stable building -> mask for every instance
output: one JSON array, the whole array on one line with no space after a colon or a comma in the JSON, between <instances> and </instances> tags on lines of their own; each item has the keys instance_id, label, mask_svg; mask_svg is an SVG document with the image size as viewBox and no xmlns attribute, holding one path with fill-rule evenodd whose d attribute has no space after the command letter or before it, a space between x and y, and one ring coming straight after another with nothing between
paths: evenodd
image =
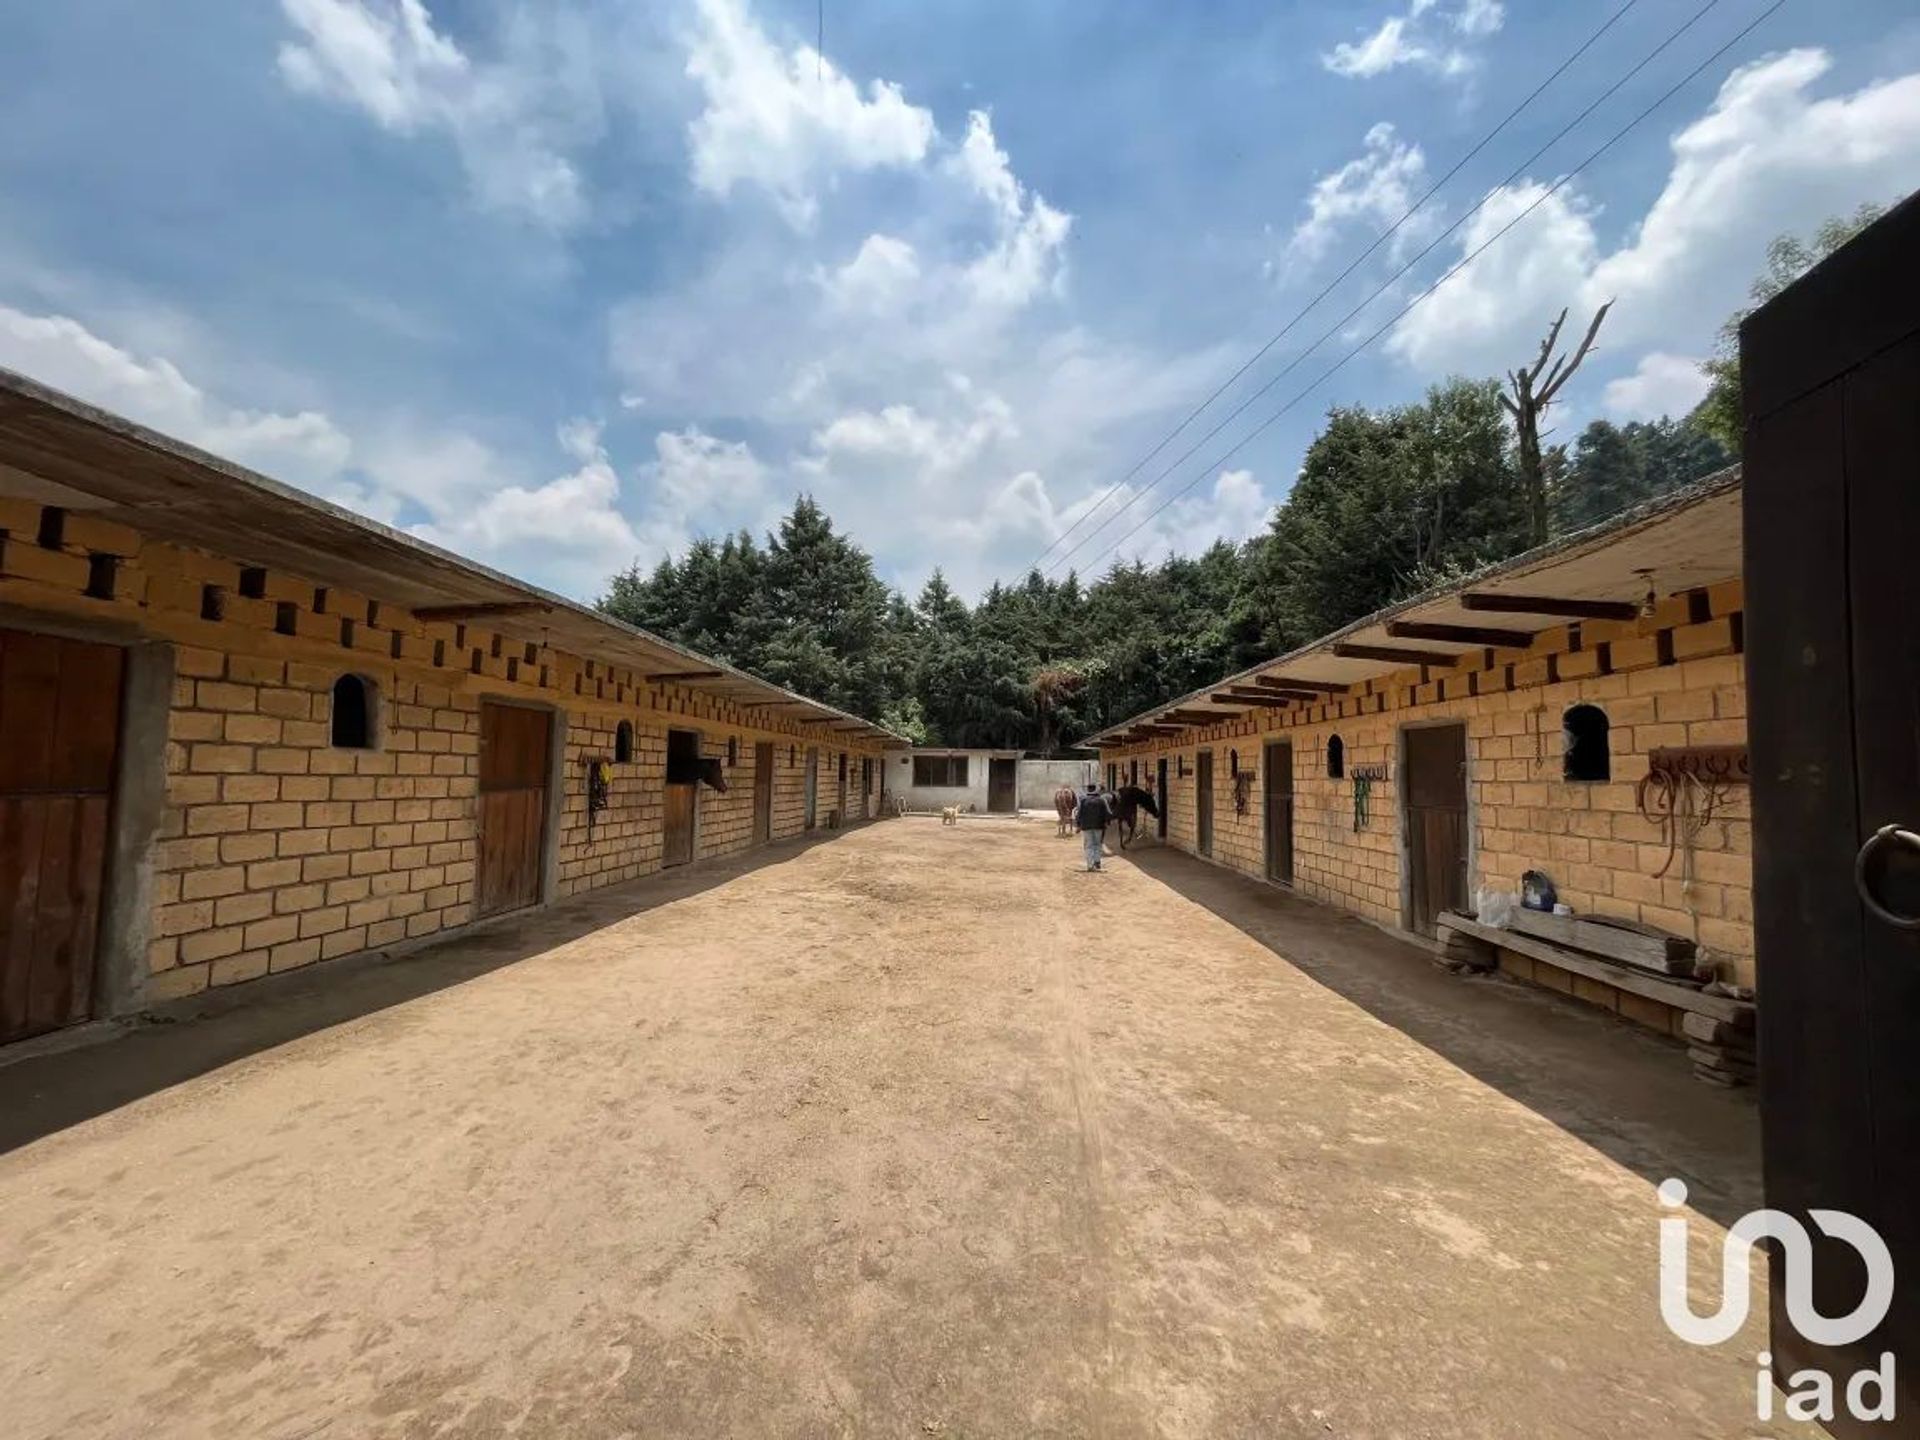
<instances>
[{"instance_id":1,"label":"stable building","mask_svg":"<svg viewBox=\"0 0 1920 1440\"><path fill-rule=\"evenodd\" d=\"M1543 873L1577 915L1611 919L1689 939L1724 982L1753 983L1752 854L1747 778L1740 475L1734 470L1406 602L1112 727L1092 739L1113 782L1148 785L1162 801L1161 834L1170 845L1414 937L1434 937L1444 914L1470 908L1481 886L1517 893L1527 872ZM1678 1035L1688 998L1625 970L1554 961L1550 947L1521 942L1499 956L1503 967Z\"/></svg>"},{"instance_id":2,"label":"stable building","mask_svg":"<svg viewBox=\"0 0 1920 1440\"><path fill-rule=\"evenodd\" d=\"M423 941L487 919L679 865L881 815L890 732L0 370L0 1044L341 957Z\"/></svg>"}]
</instances>

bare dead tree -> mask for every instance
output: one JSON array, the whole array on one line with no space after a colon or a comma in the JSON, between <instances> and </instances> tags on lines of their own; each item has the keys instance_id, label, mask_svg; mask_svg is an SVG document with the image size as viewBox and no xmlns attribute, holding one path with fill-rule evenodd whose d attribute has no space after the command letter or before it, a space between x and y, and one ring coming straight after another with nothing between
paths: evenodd
<instances>
[{"instance_id":1,"label":"bare dead tree","mask_svg":"<svg viewBox=\"0 0 1920 1440\"><path fill-rule=\"evenodd\" d=\"M1502 404L1514 418L1518 434L1520 467L1528 505L1531 543L1537 545L1548 539L1548 506L1540 437L1540 417L1591 351L1598 332L1613 301L1600 305L1577 350L1569 357L1554 355L1568 311L1563 309L1550 328L1532 366L1507 372L1511 394L1501 395Z\"/></svg>"}]
</instances>

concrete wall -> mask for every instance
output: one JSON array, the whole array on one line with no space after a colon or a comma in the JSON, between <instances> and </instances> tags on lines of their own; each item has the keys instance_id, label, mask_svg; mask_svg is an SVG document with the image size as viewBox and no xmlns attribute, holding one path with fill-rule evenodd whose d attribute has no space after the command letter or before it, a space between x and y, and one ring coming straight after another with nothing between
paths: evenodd
<instances>
[{"instance_id":1,"label":"concrete wall","mask_svg":"<svg viewBox=\"0 0 1920 1440\"><path fill-rule=\"evenodd\" d=\"M1577 912L1637 919L1695 939L1732 979L1753 983L1749 792L1737 785L1691 843L1671 858L1667 833L1639 812L1635 791L1653 748L1746 743L1746 696L1740 651L1742 590L1734 581L1664 603L1652 620L1563 627L1541 634L1527 650L1493 650L1446 669L1400 671L1309 707L1263 712L1186 736L1180 744L1106 749L1101 756L1125 769L1137 759L1144 780L1159 757L1169 758L1169 844L1195 849L1196 754L1214 752L1214 861L1253 875L1265 876L1263 746L1271 738L1292 741L1296 890L1392 927L1401 925L1405 869L1400 825L1401 735L1406 726L1458 719L1466 725L1471 852L1469 889L1485 884L1517 891L1523 870L1543 869ZM1572 783L1562 778L1561 716L1583 701L1602 707L1609 719L1610 780ZM1372 785L1370 822L1354 829L1354 781L1326 776L1326 741L1341 736L1349 778L1357 766L1384 765L1389 778ZM1249 778L1244 811L1236 811L1232 755Z\"/></svg>"},{"instance_id":2,"label":"concrete wall","mask_svg":"<svg viewBox=\"0 0 1920 1440\"><path fill-rule=\"evenodd\" d=\"M1045 760L1028 759L1019 762L1018 803L1020 808L1051 812L1053 808L1053 795L1063 784L1082 791L1089 782L1097 781L1101 774L1100 762L1094 759L1078 760L1065 759Z\"/></svg>"},{"instance_id":3,"label":"concrete wall","mask_svg":"<svg viewBox=\"0 0 1920 1440\"><path fill-rule=\"evenodd\" d=\"M730 789L700 792L696 856L724 855L750 845L755 740L774 744L773 838L801 833L806 750L819 750L821 825L835 806L838 758L848 758L848 821L878 813L877 794L862 794L860 760L879 761L879 750L824 728L770 719L605 662L507 638L476 624L419 623L400 607L286 574L269 574L263 596L242 596L237 562L145 540L128 528L69 515L62 549L37 546L39 506L0 498L0 625L47 628L166 652L171 686L152 708L155 735L123 738L123 767L164 774L143 905L145 964L103 990L118 1011L448 931L469 922L474 899L480 703L490 697L550 709L560 770L549 822L546 896L562 896L648 874L660 867L666 730L697 730L704 754L722 759ZM346 670L376 687L376 745L366 750L331 747L331 687ZM615 766L609 807L586 825L587 760L613 757L620 722L634 727L633 762ZM92 553L117 555L112 597L87 595ZM204 618L207 586L221 592L220 619Z\"/></svg>"}]
</instances>

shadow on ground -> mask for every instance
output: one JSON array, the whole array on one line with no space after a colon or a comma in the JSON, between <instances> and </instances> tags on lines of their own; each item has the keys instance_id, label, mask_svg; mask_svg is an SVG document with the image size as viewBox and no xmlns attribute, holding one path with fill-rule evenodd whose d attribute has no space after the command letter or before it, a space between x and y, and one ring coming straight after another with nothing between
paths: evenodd
<instances>
[{"instance_id":1,"label":"shadow on ground","mask_svg":"<svg viewBox=\"0 0 1920 1440\"><path fill-rule=\"evenodd\" d=\"M1500 976L1456 976L1436 966L1424 949L1348 915L1164 846L1147 844L1125 852L1144 874L1232 925L1317 982L1655 1184L1675 1174L1688 1181L1692 1205L1724 1225L1762 1204L1758 1110L1751 1091L1718 1090L1694 1079L1683 1046L1577 1000Z\"/></svg>"},{"instance_id":2,"label":"shadow on ground","mask_svg":"<svg viewBox=\"0 0 1920 1440\"><path fill-rule=\"evenodd\" d=\"M374 952L207 994L132 1023L105 1043L89 1043L25 1057L0 1066L0 1154L259 1052L474 979L638 914L716 887L760 868L788 861L836 835L821 831L743 854L708 860L508 917L396 954Z\"/></svg>"}]
</instances>

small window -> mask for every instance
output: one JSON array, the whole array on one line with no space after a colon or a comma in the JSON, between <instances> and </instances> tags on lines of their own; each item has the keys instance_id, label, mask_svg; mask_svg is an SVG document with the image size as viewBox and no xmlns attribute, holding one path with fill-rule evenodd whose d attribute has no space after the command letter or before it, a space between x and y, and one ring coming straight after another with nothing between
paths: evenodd
<instances>
[{"instance_id":1,"label":"small window","mask_svg":"<svg viewBox=\"0 0 1920 1440\"><path fill-rule=\"evenodd\" d=\"M1582 704L1569 708L1563 717L1564 777L1567 781L1602 782L1610 780L1609 721L1603 709L1589 704Z\"/></svg>"},{"instance_id":2,"label":"small window","mask_svg":"<svg viewBox=\"0 0 1920 1440\"><path fill-rule=\"evenodd\" d=\"M968 756L917 755L912 757L913 785L917 788L965 788L968 784Z\"/></svg>"},{"instance_id":3,"label":"small window","mask_svg":"<svg viewBox=\"0 0 1920 1440\"><path fill-rule=\"evenodd\" d=\"M622 720L618 725L615 733L614 750L614 761L618 764L630 764L633 758L633 728L630 722Z\"/></svg>"},{"instance_id":4,"label":"small window","mask_svg":"<svg viewBox=\"0 0 1920 1440\"><path fill-rule=\"evenodd\" d=\"M1328 778L1337 780L1344 777L1344 742L1337 733L1328 739L1326 747L1326 773Z\"/></svg>"},{"instance_id":5,"label":"small window","mask_svg":"<svg viewBox=\"0 0 1920 1440\"><path fill-rule=\"evenodd\" d=\"M373 683L358 675L344 673L336 681L332 689L330 745L343 749L372 749L374 694Z\"/></svg>"},{"instance_id":6,"label":"small window","mask_svg":"<svg viewBox=\"0 0 1920 1440\"><path fill-rule=\"evenodd\" d=\"M738 761L738 742L737 737L728 737L726 751L726 763L729 768L734 767Z\"/></svg>"},{"instance_id":7,"label":"small window","mask_svg":"<svg viewBox=\"0 0 1920 1440\"><path fill-rule=\"evenodd\" d=\"M1110 791L1115 790L1116 772L1116 765L1110 762L1107 767L1106 776L1106 788Z\"/></svg>"},{"instance_id":8,"label":"small window","mask_svg":"<svg viewBox=\"0 0 1920 1440\"><path fill-rule=\"evenodd\" d=\"M1230 750L1230 776L1238 777L1239 772L1238 757L1237 748Z\"/></svg>"},{"instance_id":9,"label":"small window","mask_svg":"<svg viewBox=\"0 0 1920 1440\"><path fill-rule=\"evenodd\" d=\"M700 766L700 740L697 732L674 729L667 732L666 782L670 784L698 784L702 778Z\"/></svg>"}]
</instances>

